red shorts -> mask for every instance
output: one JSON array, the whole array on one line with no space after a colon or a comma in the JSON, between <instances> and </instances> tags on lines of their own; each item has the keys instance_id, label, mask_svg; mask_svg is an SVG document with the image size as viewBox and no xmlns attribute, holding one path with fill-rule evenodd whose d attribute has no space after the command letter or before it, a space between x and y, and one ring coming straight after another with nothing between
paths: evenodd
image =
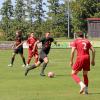
<instances>
[{"instance_id":1,"label":"red shorts","mask_svg":"<svg viewBox=\"0 0 100 100\"><path fill-rule=\"evenodd\" d=\"M33 54L32 50L28 50L28 57L31 58L34 56L34 57L38 56L38 51L36 50Z\"/></svg>"},{"instance_id":2,"label":"red shorts","mask_svg":"<svg viewBox=\"0 0 100 100\"><path fill-rule=\"evenodd\" d=\"M90 56L86 55L81 56L83 57L77 57L76 61L72 68L73 70L77 71L81 71L83 69L85 71L90 71Z\"/></svg>"}]
</instances>

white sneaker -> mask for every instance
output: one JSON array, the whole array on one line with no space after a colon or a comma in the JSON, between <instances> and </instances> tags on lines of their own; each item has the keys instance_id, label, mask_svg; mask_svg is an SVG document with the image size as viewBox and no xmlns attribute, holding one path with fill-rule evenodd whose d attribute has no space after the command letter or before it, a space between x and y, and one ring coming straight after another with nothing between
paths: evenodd
<instances>
[{"instance_id":1,"label":"white sneaker","mask_svg":"<svg viewBox=\"0 0 100 100\"><path fill-rule=\"evenodd\" d=\"M22 67L26 67L25 63L23 66L22 64Z\"/></svg>"},{"instance_id":2,"label":"white sneaker","mask_svg":"<svg viewBox=\"0 0 100 100\"><path fill-rule=\"evenodd\" d=\"M80 90L80 94L82 94L83 93L86 86L85 85L81 80L79 83L79 84L81 88Z\"/></svg>"},{"instance_id":3,"label":"white sneaker","mask_svg":"<svg viewBox=\"0 0 100 100\"><path fill-rule=\"evenodd\" d=\"M10 64L9 63L8 67L12 67L14 65Z\"/></svg>"},{"instance_id":4,"label":"white sneaker","mask_svg":"<svg viewBox=\"0 0 100 100\"><path fill-rule=\"evenodd\" d=\"M82 94L84 91L86 87L87 86L83 85L80 90L80 94Z\"/></svg>"},{"instance_id":5,"label":"white sneaker","mask_svg":"<svg viewBox=\"0 0 100 100\"><path fill-rule=\"evenodd\" d=\"M28 65L30 64L26 64L26 67L30 66Z\"/></svg>"}]
</instances>

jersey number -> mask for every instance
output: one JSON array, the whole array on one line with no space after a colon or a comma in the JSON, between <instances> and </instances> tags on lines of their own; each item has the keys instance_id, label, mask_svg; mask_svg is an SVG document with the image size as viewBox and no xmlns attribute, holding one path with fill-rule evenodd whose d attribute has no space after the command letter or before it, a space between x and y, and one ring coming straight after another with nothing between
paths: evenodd
<instances>
[{"instance_id":1,"label":"jersey number","mask_svg":"<svg viewBox=\"0 0 100 100\"><path fill-rule=\"evenodd\" d=\"M83 44L83 49L86 50L87 48L86 47L86 43L85 42L81 43Z\"/></svg>"}]
</instances>

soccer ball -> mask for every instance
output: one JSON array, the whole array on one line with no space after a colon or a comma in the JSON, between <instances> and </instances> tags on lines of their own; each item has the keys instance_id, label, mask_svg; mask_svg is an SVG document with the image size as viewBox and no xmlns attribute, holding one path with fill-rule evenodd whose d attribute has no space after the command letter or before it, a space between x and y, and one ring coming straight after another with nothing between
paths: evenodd
<instances>
[{"instance_id":1,"label":"soccer ball","mask_svg":"<svg viewBox=\"0 0 100 100\"><path fill-rule=\"evenodd\" d=\"M54 72L48 72L48 76L49 78L53 78L55 76Z\"/></svg>"}]
</instances>

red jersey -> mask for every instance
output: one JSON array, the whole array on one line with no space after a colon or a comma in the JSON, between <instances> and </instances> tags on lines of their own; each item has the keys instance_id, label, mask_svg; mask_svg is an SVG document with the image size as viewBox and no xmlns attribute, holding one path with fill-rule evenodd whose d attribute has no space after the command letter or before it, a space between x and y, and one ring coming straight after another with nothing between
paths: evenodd
<instances>
[{"instance_id":1,"label":"red jersey","mask_svg":"<svg viewBox=\"0 0 100 100\"><path fill-rule=\"evenodd\" d=\"M89 55L89 50L91 47L91 42L90 44L89 40L81 38L76 39L73 43L72 46L73 47L75 47L77 51L77 56L80 56Z\"/></svg>"},{"instance_id":2,"label":"red jersey","mask_svg":"<svg viewBox=\"0 0 100 100\"><path fill-rule=\"evenodd\" d=\"M34 45L37 40L37 39L33 37L29 37L27 41L27 42L29 45L29 49L32 50L33 50ZM36 48L37 50L37 47Z\"/></svg>"}]
</instances>

